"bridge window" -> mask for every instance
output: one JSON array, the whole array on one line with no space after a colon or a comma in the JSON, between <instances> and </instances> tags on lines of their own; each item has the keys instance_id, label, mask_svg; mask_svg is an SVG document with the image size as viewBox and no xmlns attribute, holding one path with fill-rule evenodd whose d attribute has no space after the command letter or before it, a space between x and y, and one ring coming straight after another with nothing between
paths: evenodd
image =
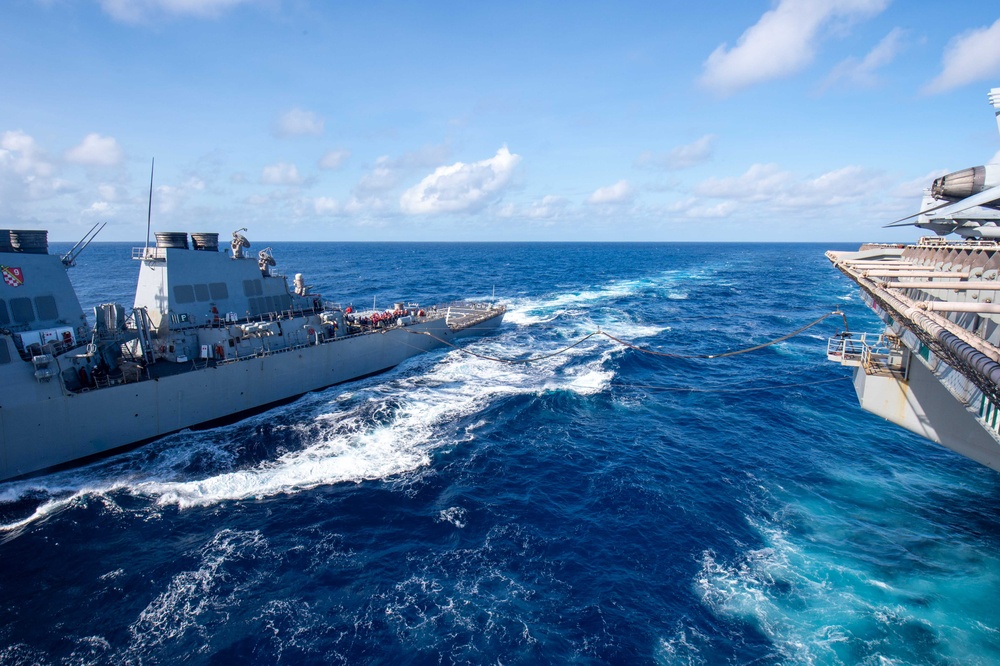
<instances>
[{"instance_id":1,"label":"bridge window","mask_svg":"<svg viewBox=\"0 0 1000 666\"><path fill-rule=\"evenodd\" d=\"M49 295L35 297L35 307L37 311L39 320L50 321L59 319L58 310L54 296Z\"/></svg>"},{"instance_id":2,"label":"bridge window","mask_svg":"<svg viewBox=\"0 0 1000 666\"><path fill-rule=\"evenodd\" d=\"M14 298L10 300L10 308L15 322L25 324L35 321L35 315L30 298L25 297L23 298Z\"/></svg>"},{"instance_id":3,"label":"bridge window","mask_svg":"<svg viewBox=\"0 0 1000 666\"><path fill-rule=\"evenodd\" d=\"M193 303L195 300L195 296L194 287L190 285L174 285L174 299L177 304Z\"/></svg>"},{"instance_id":4,"label":"bridge window","mask_svg":"<svg viewBox=\"0 0 1000 666\"><path fill-rule=\"evenodd\" d=\"M229 299L227 283L221 282L217 282L208 284L212 300L216 301Z\"/></svg>"},{"instance_id":5,"label":"bridge window","mask_svg":"<svg viewBox=\"0 0 1000 666\"><path fill-rule=\"evenodd\" d=\"M196 298L198 302L206 302L210 300L209 291L208 285L204 284L195 284L194 287Z\"/></svg>"},{"instance_id":6,"label":"bridge window","mask_svg":"<svg viewBox=\"0 0 1000 666\"><path fill-rule=\"evenodd\" d=\"M6 301L0 299L0 326L7 326L10 322L10 318L8 312Z\"/></svg>"},{"instance_id":7,"label":"bridge window","mask_svg":"<svg viewBox=\"0 0 1000 666\"><path fill-rule=\"evenodd\" d=\"M243 283L245 296L250 297L257 296L261 296L263 293L262 285L260 280L244 280Z\"/></svg>"}]
</instances>

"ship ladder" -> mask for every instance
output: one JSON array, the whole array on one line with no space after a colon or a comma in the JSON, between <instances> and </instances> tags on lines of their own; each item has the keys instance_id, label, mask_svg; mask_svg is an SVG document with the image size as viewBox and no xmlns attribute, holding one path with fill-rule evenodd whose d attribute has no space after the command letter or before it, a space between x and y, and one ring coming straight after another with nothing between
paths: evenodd
<instances>
[{"instance_id":1,"label":"ship ladder","mask_svg":"<svg viewBox=\"0 0 1000 666\"><path fill-rule=\"evenodd\" d=\"M150 330L152 326L146 307L134 308L136 323L140 338L140 342L142 349L142 357L145 364L148 365L154 363L154 357Z\"/></svg>"}]
</instances>

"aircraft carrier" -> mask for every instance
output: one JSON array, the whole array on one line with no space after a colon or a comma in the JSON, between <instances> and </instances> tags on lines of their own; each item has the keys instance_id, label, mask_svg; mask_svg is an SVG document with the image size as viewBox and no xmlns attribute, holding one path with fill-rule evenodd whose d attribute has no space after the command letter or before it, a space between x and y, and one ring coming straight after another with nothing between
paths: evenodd
<instances>
[{"instance_id":1,"label":"aircraft carrier","mask_svg":"<svg viewBox=\"0 0 1000 666\"><path fill-rule=\"evenodd\" d=\"M951 173L935 180L924 196L920 212L888 226L904 224L935 232L913 244L868 244L853 252L826 252L828 259L860 288L864 300L886 325L883 331L872 333L841 333L828 341L828 359L853 368L853 382L862 408L1000 472L1000 164L988 164ZM1000 126L1000 87L988 93Z\"/></svg>"}]
</instances>

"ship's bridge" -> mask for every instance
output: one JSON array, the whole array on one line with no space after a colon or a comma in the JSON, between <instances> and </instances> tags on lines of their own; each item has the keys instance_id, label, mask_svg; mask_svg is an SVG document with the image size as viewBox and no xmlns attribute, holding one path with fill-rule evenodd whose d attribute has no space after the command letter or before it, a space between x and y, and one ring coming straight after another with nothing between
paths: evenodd
<instances>
[{"instance_id":1,"label":"ship's bridge","mask_svg":"<svg viewBox=\"0 0 1000 666\"><path fill-rule=\"evenodd\" d=\"M183 328L221 321L236 321L289 311L313 311L321 308L318 295L300 295L290 292L285 277L272 271L273 261L268 252L260 257L235 256L219 250L218 234L192 234L193 247L188 246L187 234L183 232L156 232L157 245L152 248L133 248L133 258L142 262L136 291L135 308L145 308L154 327Z\"/></svg>"}]
</instances>

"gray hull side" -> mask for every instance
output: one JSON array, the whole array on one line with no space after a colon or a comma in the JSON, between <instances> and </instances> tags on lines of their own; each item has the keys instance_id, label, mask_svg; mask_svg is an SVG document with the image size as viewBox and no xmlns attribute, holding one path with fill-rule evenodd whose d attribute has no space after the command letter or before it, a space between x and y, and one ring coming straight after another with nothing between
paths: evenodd
<instances>
[{"instance_id":1,"label":"gray hull side","mask_svg":"<svg viewBox=\"0 0 1000 666\"><path fill-rule=\"evenodd\" d=\"M905 382L891 376L869 376L860 368L854 371L854 386L862 408L995 470L1000 471L1000 445L985 429L975 414L951 394L924 364L915 359L910 362L908 378Z\"/></svg>"},{"instance_id":2,"label":"gray hull side","mask_svg":"<svg viewBox=\"0 0 1000 666\"><path fill-rule=\"evenodd\" d=\"M187 428L289 399L305 393L389 369L422 352L445 345L434 338L413 333L427 331L446 341L497 329L502 319L502 314L457 332L444 329L439 322L393 329L275 353L172 376L13 405L0 410L0 481L13 478L121 448Z\"/></svg>"}]
</instances>

